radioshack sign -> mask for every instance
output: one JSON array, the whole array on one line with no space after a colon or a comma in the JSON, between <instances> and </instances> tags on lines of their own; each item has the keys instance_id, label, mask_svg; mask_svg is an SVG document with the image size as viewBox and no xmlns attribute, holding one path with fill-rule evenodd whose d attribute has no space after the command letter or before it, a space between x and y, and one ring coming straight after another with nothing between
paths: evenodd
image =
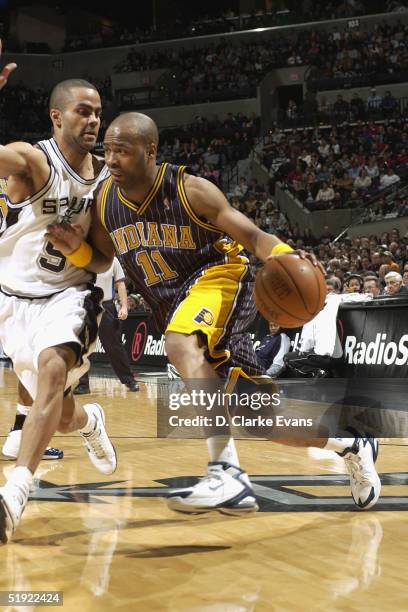
<instances>
[{"instance_id":1,"label":"radioshack sign","mask_svg":"<svg viewBox=\"0 0 408 612\"><path fill-rule=\"evenodd\" d=\"M361 305L340 309L338 319L340 323L342 348L344 352L343 361L339 375L351 377L374 378L406 378L408 373L408 301L403 300L388 304L385 300L369 307Z\"/></svg>"}]
</instances>

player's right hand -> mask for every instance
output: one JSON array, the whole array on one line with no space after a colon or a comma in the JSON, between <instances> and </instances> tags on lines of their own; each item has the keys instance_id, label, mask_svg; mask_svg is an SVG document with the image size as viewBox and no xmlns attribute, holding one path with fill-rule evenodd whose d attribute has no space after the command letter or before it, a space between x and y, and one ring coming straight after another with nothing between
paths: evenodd
<instances>
[{"instance_id":1,"label":"player's right hand","mask_svg":"<svg viewBox=\"0 0 408 612\"><path fill-rule=\"evenodd\" d=\"M15 63L9 63L3 68L0 74L0 90L6 85L9 77L12 72L17 68L17 64ZM0 38L0 56L2 52L2 42Z\"/></svg>"},{"instance_id":2,"label":"player's right hand","mask_svg":"<svg viewBox=\"0 0 408 612\"><path fill-rule=\"evenodd\" d=\"M68 222L55 222L47 226L45 235L45 239L50 241L54 247L64 255L69 255L79 248L84 237L83 229L80 225L67 223Z\"/></svg>"}]
</instances>

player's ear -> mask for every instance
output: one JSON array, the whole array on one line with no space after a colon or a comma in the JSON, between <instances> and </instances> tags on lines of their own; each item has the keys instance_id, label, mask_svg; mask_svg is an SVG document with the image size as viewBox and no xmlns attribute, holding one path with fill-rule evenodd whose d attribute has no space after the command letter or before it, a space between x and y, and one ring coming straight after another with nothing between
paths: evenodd
<instances>
[{"instance_id":1,"label":"player's ear","mask_svg":"<svg viewBox=\"0 0 408 612\"><path fill-rule=\"evenodd\" d=\"M60 128L62 124L61 115L61 114L60 110L56 109L51 109L50 112L50 117L54 127L58 127Z\"/></svg>"},{"instance_id":2,"label":"player's ear","mask_svg":"<svg viewBox=\"0 0 408 612\"><path fill-rule=\"evenodd\" d=\"M150 143L147 148L147 154L148 158L155 158L157 155L157 147L155 143Z\"/></svg>"}]
</instances>

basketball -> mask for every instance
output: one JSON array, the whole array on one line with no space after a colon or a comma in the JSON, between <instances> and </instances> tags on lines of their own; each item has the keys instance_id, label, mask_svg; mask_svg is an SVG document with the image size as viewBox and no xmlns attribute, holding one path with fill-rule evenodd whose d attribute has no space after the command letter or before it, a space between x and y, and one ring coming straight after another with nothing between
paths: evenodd
<instances>
[{"instance_id":1,"label":"basketball","mask_svg":"<svg viewBox=\"0 0 408 612\"><path fill-rule=\"evenodd\" d=\"M302 259L298 255L290 253L282 253L268 260L256 276L254 291L254 300L258 310L267 320L275 323L284 328L293 328L300 327L315 317L324 306L326 295L326 286L324 276L320 269L307 259Z\"/></svg>"}]
</instances>

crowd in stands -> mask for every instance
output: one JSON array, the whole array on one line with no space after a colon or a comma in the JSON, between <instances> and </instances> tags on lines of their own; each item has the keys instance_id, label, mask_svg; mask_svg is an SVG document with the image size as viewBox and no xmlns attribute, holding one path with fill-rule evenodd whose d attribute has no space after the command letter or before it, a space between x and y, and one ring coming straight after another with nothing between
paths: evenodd
<instances>
[{"instance_id":1,"label":"crowd in stands","mask_svg":"<svg viewBox=\"0 0 408 612\"><path fill-rule=\"evenodd\" d=\"M23 82L19 81L16 85L7 87L1 92L0 101L0 135L2 143L18 140L31 140L42 137L44 133L49 133L48 102L49 92L40 87L32 90L24 86Z\"/></svg>"},{"instance_id":2,"label":"crowd in stands","mask_svg":"<svg viewBox=\"0 0 408 612\"><path fill-rule=\"evenodd\" d=\"M397 227L388 232L383 233L379 238L374 235L357 237L352 239L348 238L342 241L331 243L325 238L314 248L325 267L327 275L325 279L329 293L371 293L374 297L385 296L405 295L408 299L408 232L402 237Z\"/></svg>"},{"instance_id":3,"label":"crowd in stands","mask_svg":"<svg viewBox=\"0 0 408 612\"><path fill-rule=\"evenodd\" d=\"M302 30L276 34L261 35L257 41L234 41L224 38L219 42L202 47L174 49L170 52L155 51L151 55L136 48L131 49L125 58L116 65L115 72L128 72L161 68L167 70L169 79L160 84L160 104L187 104L203 101L254 96L257 85L266 73L276 68L291 65L309 65L308 83L311 94L302 112L312 114L317 110L324 116L333 112L322 96L320 109L313 99L313 91L350 85L350 78L355 78L355 85L396 82L407 79L408 65L408 26L400 22L395 25L384 23L374 25L368 32L360 27L350 30L345 27L328 30ZM362 119L368 112L373 118L383 102L374 90L366 108L359 98L349 102L338 98L334 112L339 119L352 115ZM390 117L396 113L395 101L392 96L385 99L384 106ZM289 107L286 112L289 119L296 120L298 113L296 108Z\"/></svg>"},{"instance_id":4,"label":"crowd in stands","mask_svg":"<svg viewBox=\"0 0 408 612\"><path fill-rule=\"evenodd\" d=\"M107 27L106 21L100 28L94 27L87 32L71 33L66 39L63 51L74 51L85 49L127 45L164 40L234 32L252 29L332 19L337 19L396 10L404 8L405 2L373 0L332 0L316 2L309 0L282 0L270 10L258 9L248 14L240 14L231 7L223 10L222 6L214 7L212 13L209 4L185 6L173 15L170 22L158 14L155 26L143 27L139 24L124 28L123 23L112 23L111 27Z\"/></svg>"},{"instance_id":5,"label":"crowd in stands","mask_svg":"<svg viewBox=\"0 0 408 612\"><path fill-rule=\"evenodd\" d=\"M333 89L382 83L397 82L405 79L408 68L408 26L400 22L394 25L384 23L371 26L369 30L357 29L312 32L309 39L309 45L306 55L294 48L294 63L307 63L311 66L308 78L309 86L313 90Z\"/></svg>"},{"instance_id":6,"label":"crowd in stands","mask_svg":"<svg viewBox=\"0 0 408 612\"><path fill-rule=\"evenodd\" d=\"M369 97L365 101L357 91L353 92L348 100L346 95L338 94L334 102L330 104L324 94L317 96L312 90L307 91L302 105L298 105L292 98L285 109L281 109L279 116L279 125L283 127L292 127L334 124L336 125L346 122L350 122L385 119L398 119L406 115L406 98L396 98L388 89L382 97L375 88L371 88Z\"/></svg>"},{"instance_id":7,"label":"crowd in stands","mask_svg":"<svg viewBox=\"0 0 408 612\"><path fill-rule=\"evenodd\" d=\"M373 235L350 238L346 236L338 239L333 235L328 226L324 227L321 235L315 235L311 229L307 228L302 232L297 225L291 226L284 213L280 211L267 188L256 180L242 177L234 189L228 195L231 205L250 218L263 230L277 235L295 249L302 249L314 253L325 268L329 291L336 293L353 291L387 295L394 294L403 286L408 286L408 231L401 236L399 228L395 228L378 236ZM395 206L404 206L406 216L408 216L408 199L403 203L394 202ZM251 261L254 271L262 264L252 257Z\"/></svg>"},{"instance_id":8,"label":"crowd in stands","mask_svg":"<svg viewBox=\"0 0 408 612\"><path fill-rule=\"evenodd\" d=\"M405 201L398 208L393 205L392 210L388 210L386 198L381 196L393 191L393 186L400 186L407 176L408 150L408 122L404 120L392 123L368 123L360 121L353 125L346 124L324 128L288 130L273 128L262 143L258 142L256 149L260 159L270 172L274 182L281 181L305 207L312 211L329 209L350 208L359 208L372 202L376 195L376 207L371 214L382 216L393 213L397 216L405 214Z\"/></svg>"},{"instance_id":9,"label":"crowd in stands","mask_svg":"<svg viewBox=\"0 0 408 612\"><path fill-rule=\"evenodd\" d=\"M211 121L203 117L197 117L188 127L163 130L160 134L160 140L159 159L170 160L176 164L188 165L196 174L205 177L221 187L221 171L240 160L248 157L260 130L260 118L255 116L247 117L240 112L235 115L229 113L225 119L221 120L215 116Z\"/></svg>"}]
</instances>

